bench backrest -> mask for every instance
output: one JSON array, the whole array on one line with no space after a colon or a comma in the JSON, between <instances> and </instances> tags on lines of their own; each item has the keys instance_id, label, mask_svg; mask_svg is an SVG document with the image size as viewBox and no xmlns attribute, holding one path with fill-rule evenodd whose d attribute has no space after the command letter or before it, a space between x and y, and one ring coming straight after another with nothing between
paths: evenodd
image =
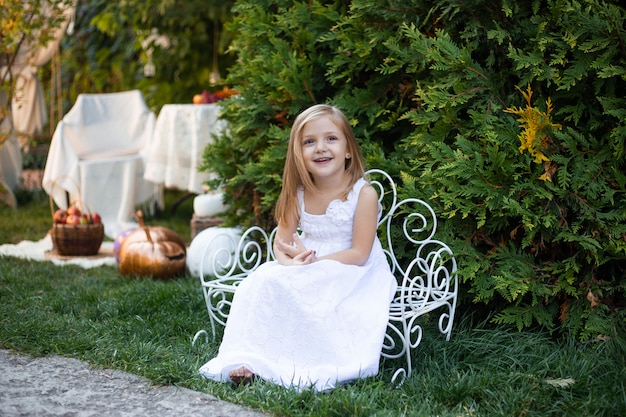
<instances>
[{"instance_id":1,"label":"bench backrest","mask_svg":"<svg viewBox=\"0 0 626 417\"><path fill-rule=\"evenodd\" d=\"M394 373L392 381L402 380L411 374L412 366L411 352L422 340L422 328L417 319L423 315L438 310L437 321L440 332L450 338L455 311L458 289L457 268L456 261L449 246L434 238L437 228L437 218L431 206L424 201L416 198L398 199L397 187L390 175L380 169L372 169L366 173L370 182L377 190L382 210L378 226L378 235L392 270L398 281L398 286L395 296L390 305L388 326L381 353L383 357L393 359L405 357L407 367L400 367ZM207 269L201 262L200 277L211 323L212 335L216 335L216 324L225 325L229 313L232 296L240 282L251 272L263 263L274 259L272 245L276 232L276 228L269 233L255 226L240 233L221 233L208 243L201 258L209 263Z\"/></svg>"},{"instance_id":2,"label":"bench backrest","mask_svg":"<svg viewBox=\"0 0 626 417\"><path fill-rule=\"evenodd\" d=\"M377 189L383 210L378 226L378 235L394 274L398 280L399 287L394 303L399 306L400 311L407 309L414 311L435 308L439 301L447 300L457 293L457 265L451 249L444 243L434 238L437 231L437 217L431 206L425 201L415 198L398 199L397 186L392 177L384 171L377 169L367 170L367 176L373 186Z\"/></svg>"},{"instance_id":3,"label":"bench backrest","mask_svg":"<svg viewBox=\"0 0 626 417\"><path fill-rule=\"evenodd\" d=\"M396 183L388 173L378 169L371 169L365 174L377 191L382 210L378 226L378 235L394 274L398 279L398 284L406 286L406 279L413 281L407 286L423 285L431 286L447 292L452 284L456 285L452 276L456 271L456 265L450 249L443 243L433 238L437 229L437 217L429 204L422 200L414 198L399 200ZM207 281L216 278L229 278L236 280L246 276L263 263L274 259L273 245L276 229L268 233L257 225L243 231L239 239L234 239L232 234L224 236L208 245L202 258L208 258L213 276L206 276ZM201 278L204 282L206 274L201 271Z\"/></svg>"}]
</instances>

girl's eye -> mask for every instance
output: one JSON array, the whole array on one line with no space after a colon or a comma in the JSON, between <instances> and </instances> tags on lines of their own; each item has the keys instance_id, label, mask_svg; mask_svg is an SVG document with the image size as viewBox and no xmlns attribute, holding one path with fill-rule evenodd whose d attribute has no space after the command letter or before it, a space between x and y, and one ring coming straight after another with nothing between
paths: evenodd
<instances>
[{"instance_id":1,"label":"girl's eye","mask_svg":"<svg viewBox=\"0 0 626 417\"><path fill-rule=\"evenodd\" d=\"M313 139L305 139L303 142L304 145L309 145L313 143L314 143Z\"/></svg>"},{"instance_id":2,"label":"girl's eye","mask_svg":"<svg viewBox=\"0 0 626 417\"><path fill-rule=\"evenodd\" d=\"M330 141L332 141L337 140L337 137L333 136L329 136L328 139Z\"/></svg>"}]
</instances>

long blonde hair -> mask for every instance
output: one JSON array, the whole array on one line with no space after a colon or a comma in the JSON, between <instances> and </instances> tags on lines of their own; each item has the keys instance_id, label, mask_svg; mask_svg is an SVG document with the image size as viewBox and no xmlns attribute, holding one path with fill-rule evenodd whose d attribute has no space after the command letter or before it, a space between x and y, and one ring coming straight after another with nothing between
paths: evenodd
<instances>
[{"instance_id":1,"label":"long blonde hair","mask_svg":"<svg viewBox=\"0 0 626 417\"><path fill-rule=\"evenodd\" d=\"M347 118L337 107L325 104L319 104L310 107L298 115L293 124L290 135L286 159L284 168L282 189L276 205L275 215L278 225L290 219L298 219L297 190L301 187L308 190L314 190L316 187L310 174L306 169L302 153L302 131L307 123L320 117L329 117L342 131L347 141L347 152L351 154L351 158L346 160L346 171L350 177L350 182L346 190L345 195L364 174L364 161L354 134Z\"/></svg>"}]
</instances>

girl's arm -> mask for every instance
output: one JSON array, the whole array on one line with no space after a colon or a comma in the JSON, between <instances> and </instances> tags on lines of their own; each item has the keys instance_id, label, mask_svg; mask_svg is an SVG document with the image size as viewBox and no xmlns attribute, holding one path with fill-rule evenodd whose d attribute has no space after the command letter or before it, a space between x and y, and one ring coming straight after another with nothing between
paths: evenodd
<instances>
[{"instance_id":1,"label":"girl's arm","mask_svg":"<svg viewBox=\"0 0 626 417\"><path fill-rule=\"evenodd\" d=\"M378 213L378 196L373 186L367 185L362 188L360 192L355 213L351 248L325 256L317 258L312 250L307 250L299 239L296 232L297 226L297 219L278 227L277 233L274 243L274 250L277 261L285 265L298 265L311 263L317 260L326 259L336 260L345 264L362 265L368 260L376 234Z\"/></svg>"},{"instance_id":2,"label":"girl's arm","mask_svg":"<svg viewBox=\"0 0 626 417\"><path fill-rule=\"evenodd\" d=\"M297 218L293 218L283 224L279 224L277 230L273 245L274 254L277 261L284 265L301 265L311 263L315 261L315 253L311 250L307 250L302 244L297 236L297 227L299 222Z\"/></svg>"}]
</instances>

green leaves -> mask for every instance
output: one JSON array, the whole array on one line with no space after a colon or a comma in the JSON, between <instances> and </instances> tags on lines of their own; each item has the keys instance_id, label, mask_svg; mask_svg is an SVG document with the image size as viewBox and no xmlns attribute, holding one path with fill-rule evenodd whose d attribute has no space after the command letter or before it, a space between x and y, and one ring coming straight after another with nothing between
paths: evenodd
<instances>
[{"instance_id":1,"label":"green leaves","mask_svg":"<svg viewBox=\"0 0 626 417\"><path fill-rule=\"evenodd\" d=\"M434 201L440 205L451 240L457 238L462 267L476 301L484 302L499 310L495 321L514 324L520 329L536 323L555 330L558 326L588 338L595 328L584 324L591 305L584 297L598 274L605 276L599 287L613 286L625 272L625 253L618 254L614 230L624 228L624 188L621 174L624 167L624 104L615 87L626 88L621 68L625 68L625 56L616 46L623 43L622 35L614 31L615 17L608 18L606 3L587 2L584 8L576 2L569 6L551 1L547 10L528 9L520 5L511 18L499 15L492 22L482 22L477 43L465 36L477 21L467 18L466 29L460 31L444 18L433 36L425 36L425 27L404 25L405 39L388 41L391 53L381 68L387 74L404 67L398 64L412 55L421 57L423 65L419 75L415 71L417 108L405 116L416 128L402 143L408 160ZM563 125L564 129L528 136L530 149L541 145L544 165L533 166L533 156L518 153L515 137L523 133L502 111L520 101L513 79L521 86L528 82L539 95L539 101L553 100L537 121ZM604 315L606 321L624 316L624 312ZM472 17L480 15L482 1L471 12ZM617 15L617 27L623 26L623 9ZM577 308L563 311L563 300ZM617 275L606 279L605 268ZM613 294L624 293L624 287L619 287Z\"/></svg>"},{"instance_id":2,"label":"green leaves","mask_svg":"<svg viewBox=\"0 0 626 417\"><path fill-rule=\"evenodd\" d=\"M562 329L590 338L624 316L622 275L626 274L625 186L626 106L622 92L626 90L623 8L595 0L567 2L455 1L427 2L418 0L394 1L355 0L348 6L324 2L239 0L230 30L237 35L232 46L241 64L232 68L228 81L241 91L240 97L227 103L224 113L232 132L209 147L205 158L222 176L228 198L235 208L229 221L238 225L271 223L272 204L278 196L286 141L294 116L313 102L331 102L343 109L351 122L370 167L382 167L401 181L400 196L427 198L438 211L441 239L454 245L463 281L471 298L495 312L496 321L523 328L539 324L550 329ZM535 156L519 150L522 131L516 117L503 110L527 106L536 110L535 133L528 145L545 157L534 163ZM605 294L594 307L585 297L592 287L594 294ZM518 88L533 90L533 103L525 101Z\"/></svg>"}]
</instances>

